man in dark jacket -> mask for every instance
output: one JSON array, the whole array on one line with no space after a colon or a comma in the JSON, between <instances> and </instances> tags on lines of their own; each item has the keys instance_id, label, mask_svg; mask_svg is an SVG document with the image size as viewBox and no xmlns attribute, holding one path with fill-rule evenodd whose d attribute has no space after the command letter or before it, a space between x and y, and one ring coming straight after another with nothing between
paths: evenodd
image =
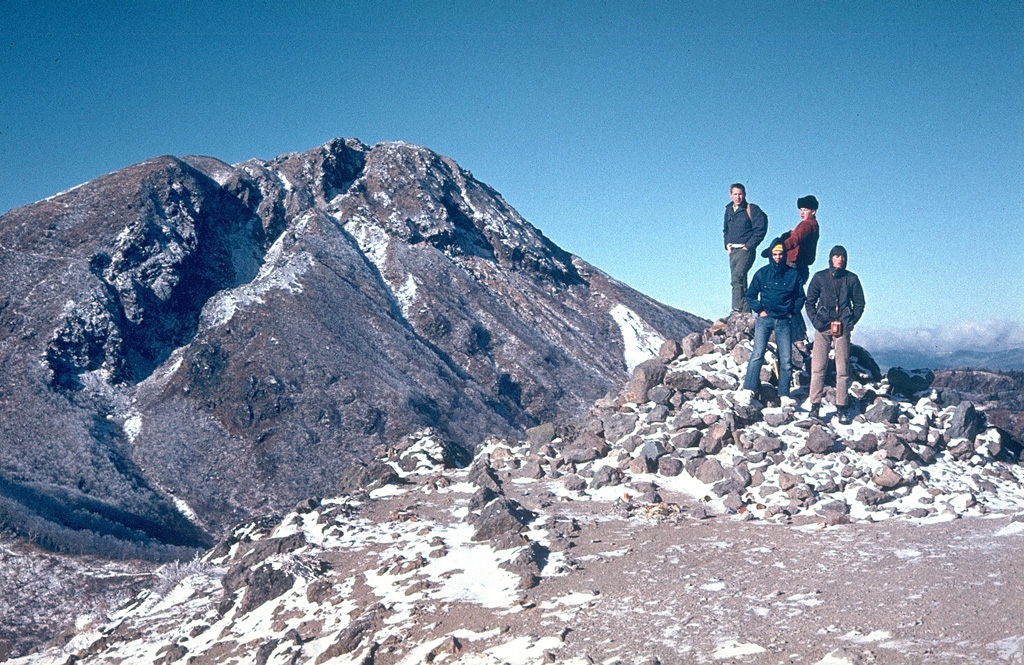
<instances>
[{"instance_id":1,"label":"man in dark jacket","mask_svg":"<svg viewBox=\"0 0 1024 665\"><path fill-rule=\"evenodd\" d=\"M792 369L791 359L792 349L791 337L792 317L800 316L805 297L798 271L788 265L784 258L784 247L781 238L771 242L769 264L756 271L746 295L751 310L756 314L753 351L748 366L743 388L758 393L760 386L760 374L769 337L774 329L780 367L778 395L788 401Z\"/></svg>"},{"instance_id":2,"label":"man in dark jacket","mask_svg":"<svg viewBox=\"0 0 1024 665\"><path fill-rule=\"evenodd\" d=\"M750 312L745 297L747 285L747 275L754 261L756 248L766 235L768 224L767 216L759 207L746 201L745 185L735 182L730 188L731 203L726 205L723 228L724 244L730 260L733 311Z\"/></svg>"},{"instance_id":3,"label":"man in dark jacket","mask_svg":"<svg viewBox=\"0 0 1024 665\"><path fill-rule=\"evenodd\" d=\"M837 245L830 250L829 268L815 273L808 288L806 302L806 311L816 331L813 345L810 390L811 413L817 416L824 391L824 381L830 346L834 343L836 367L836 402L840 423L849 425L850 419L847 406L849 383L849 352L851 332L863 313L865 305L864 293L858 276L847 270L847 252L843 246Z\"/></svg>"}]
</instances>

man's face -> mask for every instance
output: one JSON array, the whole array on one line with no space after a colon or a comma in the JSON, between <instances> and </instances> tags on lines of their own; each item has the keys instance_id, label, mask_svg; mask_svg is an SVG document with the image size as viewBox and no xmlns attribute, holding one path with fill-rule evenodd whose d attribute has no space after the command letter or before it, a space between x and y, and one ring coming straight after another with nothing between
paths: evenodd
<instances>
[{"instance_id":1,"label":"man's face","mask_svg":"<svg viewBox=\"0 0 1024 665\"><path fill-rule=\"evenodd\" d=\"M808 208L799 208L800 221L805 221L816 217L816 211Z\"/></svg>"},{"instance_id":2,"label":"man's face","mask_svg":"<svg viewBox=\"0 0 1024 665\"><path fill-rule=\"evenodd\" d=\"M841 254L831 255L831 263L832 267L836 269L840 269L845 267L845 259Z\"/></svg>"},{"instance_id":3,"label":"man's face","mask_svg":"<svg viewBox=\"0 0 1024 665\"><path fill-rule=\"evenodd\" d=\"M744 202L745 198L745 191L735 187L730 189L730 196L732 201L735 206L742 206Z\"/></svg>"},{"instance_id":4,"label":"man's face","mask_svg":"<svg viewBox=\"0 0 1024 665\"><path fill-rule=\"evenodd\" d=\"M773 263L779 264L782 260L784 253L782 250L775 250L777 251L772 251L771 256Z\"/></svg>"}]
</instances>

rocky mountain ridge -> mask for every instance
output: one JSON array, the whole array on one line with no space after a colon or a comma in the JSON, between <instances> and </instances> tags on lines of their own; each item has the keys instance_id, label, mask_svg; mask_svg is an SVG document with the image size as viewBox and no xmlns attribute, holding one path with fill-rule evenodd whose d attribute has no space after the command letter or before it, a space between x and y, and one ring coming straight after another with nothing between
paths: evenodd
<instances>
[{"instance_id":1,"label":"rocky mountain ridge","mask_svg":"<svg viewBox=\"0 0 1024 665\"><path fill-rule=\"evenodd\" d=\"M466 451L488 435L514 435L541 421L570 416L626 378L632 366L655 351L662 340L703 328L706 321L652 301L556 246L491 189L449 159L407 143L373 145L338 138L310 151L230 165L209 157L160 157L123 169L0 217L0 268L6 276L0 298L0 416L6 424L0 454L0 528L52 549L126 557L179 558L208 545L242 519L293 504L302 497L337 493L351 468L368 462L373 447L429 426Z\"/></svg>"},{"instance_id":2,"label":"rocky mountain ridge","mask_svg":"<svg viewBox=\"0 0 1024 665\"><path fill-rule=\"evenodd\" d=\"M948 405L926 376L903 372L881 378L862 349L852 390L858 415L848 427L827 411L815 419L798 407L754 402L738 390L751 349L752 318L735 316L704 331L664 343L658 358L642 363L617 395L596 401L586 417L532 427L525 439L493 438L481 445L468 467L460 449L428 429L377 449L356 490L342 497L303 501L290 512L249 522L192 564L165 567L157 584L121 607L78 622L81 629L21 663L95 662L418 663L670 663L683 657L698 661L778 662L782 656L822 664L919 661L938 648L984 663L993 650L1016 648L1016 636L998 626L990 642L977 642L981 628L1002 625L979 609L980 624L960 631L952 620L902 622L915 608L910 592L885 599L870 618L852 600L877 571L861 571L855 588L843 588L840 580L788 594L737 588L733 595L754 605L746 609L713 598L718 591L765 576L732 576L727 566L773 566L783 578L801 556L800 548L776 552L774 544L800 533L823 534L805 547L829 546L803 571L846 566L845 560L876 556L878 532L895 523L916 525L915 548L936 547L926 532L983 517L1000 519L996 538L1016 538L1024 531L1024 473L1019 442L994 426L968 401ZM674 572L652 590L601 572L615 569L620 577L642 569L661 577L660 565ZM651 605L690 608L690 615L646 613ZM795 618L821 612L831 606L831 626ZM919 558L922 552L893 541L897 558ZM625 621L629 629L609 640L608 624ZM703 554L683 567L676 560L689 548ZM949 596L944 574L927 591ZM762 396L771 401L772 375L765 369ZM727 552L736 537L745 543L737 558ZM744 524L763 523L757 534L735 531ZM863 647L882 641L887 655ZM708 603L715 616L696 617ZM1001 616L1023 609L1000 605Z\"/></svg>"}]
</instances>

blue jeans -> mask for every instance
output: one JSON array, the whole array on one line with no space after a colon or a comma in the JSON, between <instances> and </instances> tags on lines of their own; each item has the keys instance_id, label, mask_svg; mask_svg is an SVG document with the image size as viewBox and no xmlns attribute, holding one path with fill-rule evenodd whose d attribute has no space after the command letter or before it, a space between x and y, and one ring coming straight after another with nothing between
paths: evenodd
<instances>
[{"instance_id":1,"label":"blue jeans","mask_svg":"<svg viewBox=\"0 0 1024 665\"><path fill-rule=\"evenodd\" d=\"M760 384L760 372L764 362L764 356L769 338L773 329L775 333L779 359L779 382L778 393L780 397L788 396L792 371L791 367L792 339L792 319L776 319L769 316L762 317L758 316L755 323L754 340L752 355L749 362L743 388L759 392Z\"/></svg>"}]
</instances>

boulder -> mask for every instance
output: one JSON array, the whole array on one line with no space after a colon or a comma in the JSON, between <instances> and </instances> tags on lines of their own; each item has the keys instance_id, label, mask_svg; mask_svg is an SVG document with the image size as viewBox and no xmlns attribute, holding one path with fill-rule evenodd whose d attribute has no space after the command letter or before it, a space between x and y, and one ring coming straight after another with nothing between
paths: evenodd
<instances>
[{"instance_id":1,"label":"boulder","mask_svg":"<svg viewBox=\"0 0 1024 665\"><path fill-rule=\"evenodd\" d=\"M662 404L658 404L647 414L647 423L662 423L666 420L669 410L667 406Z\"/></svg>"},{"instance_id":2,"label":"boulder","mask_svg":"<svg viewBox=\"0 0 1024 665\"><path fill-rule=\"evenodd\" d=\"M594 472L594 476L591 480L590 485L590 489L597 489L608 486L619 485L622 481L622 475L618 468L608 466L602 466Z\"/></svg>"},{"instance_id":3,"label":"boulder","mask_svg":"<svg viewBox=\"0 0 1024 665\"><path fill-rule=\"evenodd\" d=\"M658 356L667 362L671 362L682 353L682 345L678 341L670 339L665 341L659 350Z\"/></svg>"},{"instance_id":4,"label":"boulder","mask_svg":"<svg viewBox=\"0 0 1024 665\"><path fill-rule=\"evenodd\" d=\"M668 372L664 377L664 381L665 385L673 389L685 392L690 392L694 393L698 392L708 384L704 376L697 372L683 370Z\"/></svg>"},{"instance_id":5,"label":"boulder","mask_svg":"<svg viewBox=\"0 0 1024 665\"><path fill-rule=\"evenodd\" d=\"M868 408L864 415L865 419L870 422L889 424L896 423L900 414L900 409L898 404L884 400L880 400Z\"/></svg>"},{"instance_id":6,"label":"boulder","mask_svg":"<svg viewBox=\"0 0 1024 665\"><path fill-rule=\"evenodd\" d=\"M780 451L783 449L784 445L780 438L775 437L765 436L759 436L754 443L754 451L761 453L770 453Z\"/></svg>"},{"instance_id":7,"label":"boulder","mask_svg":"<svg viewBox=\"0 0 1024 665\"><path fill-rule=\"evenodd\" d=\"M889 500L892 498L887 493L864 486L857 490L856 499L860 502L870 506L876 506Z\"/></svg>"},{"instance_id":8,"label":"boulder","mask_svg":"<svg viewBox=\"0 0 1024 665\"><path fill-rule=\"evenodd\" d=\"M624 396L627 401L638 403L646 402L648 391L661 383L666 374L666 368L664 360L660 358L652 358L642 363L635 368L631 379L624 392Z\"/></svg>"},{"instance_id":9,"label":"boulder","mask_svg":"<svg viewBox=\"0 0 1024 665\"><path fill-rule=\"evenodd\" d=\"M555 429L554 424L549 422L530 428L526 430L527 437L531 450L535 451L546 445L549 445L555 437Z\"/></svg>"},{"instance_id":10,"label":"boulder","mask_svg":"<svg viewBox=\"0 0 1024 665\"><path fill-rule=\"evenodd\" d=\"M784 491L787 491L802 483L803 479L799 476L785 472L780 472L778 481L780 489Z\"/></svg>"},{"instance_id":11,"label":"boulder","mask_svg":"<svg viewBox=\"0 0 1024 665\"><path fill-rule=\"evenodd\" d=\"M618 441L624 436L631 433L635 427L638 419L637 414L632 412L615 412L610 414L603 420L604 426L605 436L608 441L613 443Z\"/></svg>"},{"instance_id":12,"label":"boulder","mask_svg":"<svg viewBox=\"0 0 1024 665\"><path fill-rule=\"evenodd\" d=\"M681 341L681 356L687 359L694 357L696 350L701 343L701 334L696 332L686 335Z\"/></svg>"},{"instance_id":13,"label":"boulder","mask_svg":"<svg viewBox=\"0 0 1024 665\"><path fill-rule=\"evenodd\" d=\"M707 430L702 437L699 444L700 450L709 455L714 455L721 451L726 443L726 439L730 433L728 429L720 423L716 423Z\"/></svg>"},{"instance_id":14,"label":"boulder","mask_svg":"<svg viewBox=\"0 0 1024 665\"><path fill-rule=\"evenodd\" d=\"M872 479L881 489L888 490L894 489L904 483L904 479L892 469L883 466L872 475Z\"/></svg>"},{"instance_id":15,"label":"boulder","mask_svg":"<svg viewBox=\"0 0 1024 665\"><path fill-rule=\"evenodd\" d=\"M966 401L959 404L951 417L946 434L947 441L958 438L964 438L972 441L985 429L986 421L984 414L978 412L970 401Z\"/></svg>"},{"instance_id":16,"label":"boulder","mask_svg":"<svg viewBox=\"0 0 1024 665\"><path fill-rule=\"evenodd\" d=\"M658 405L668 405L671 397L673 393L672 389L664 385L659 385L652 388L648 391L648 401L653 402Z\"/></svg>"},{"instance_id":17,"label":"boulder","mask_svg":"<svg viewBox=\"0 0 1024 665\"><path fill-rule=\"evenodd\" d=\"M865 453L873 453L878 447L878 440L876 435L872 433L867 433L858 439L852 440L846 442L847 446L853 450Z\"/></svg>"},{"instance_id":18,"label":"boulder","mask_svg":"<svg viewBox=\"0 0 1024 665\"><path fill-rule=\"evenodd\" d=\"M720 462L714 459L705 459L697 468L694 477L703 482L709 484L713 484L726 478L726 473Z\"/></svg>"},{"instance_id":19,"label":"boulder","mask_svg":"<svg viewBox=\"0 0 1024 665\"><path fill-rule=\"evenodd\" d=\"M656 462L661 457L667 453L664 445L660 440L650 439L645 442L641 451L640 455L652 461Z\"/></svg>"},{"instance_id":20,"label":"boulder","mask_svg":"<svg viewBox=\"0 0 1024 665\"><path fill-rule=\"evenodd\" d=\"M668 456L664 456L658 459L658 474L666 476L678 476L682 471L683 465L680 459Z\"/></svg>"},{"instance_id":21,"label":"boulder","mask_svg":"<svg viewBox=\"0 0 1024 665\"><path fill-rule=\"evenodd\" d=\"M533 519L534 515L514 501L503 497L498 497L487 504L477 516L470 516L469 521L477 530L472 537L472 541L480 541L489 540L510 533L519 533L525 529L525 525Z\"/></svg>"},{"instance_id":22,"label":"boulder","mask_svg":"<svg viewBox=\"0 0 1024 665\"><path fill-rule=\"evenodd\" d=\"M687 428L674 435L670 440L670 444L677 450L698 447L702 435L700 430L693 428Z\"/></svg>"},{"instance_id":23,"label":"boulder","mask_svg":"<svg viewBox=\"0 0 1024 665\"><path fill-rule=\"evenodd\" d=\"M925 369L906 370L900 367L890 367L886 374L886 378L893 391L904 395L909 396L928 389L936 377L931 370Z\"/></svg>"},{"instance_id":24,"label":"boulder","mask_svg":"<svg viewBox=\"0 0 1024 665\"><path fill-rule=\"evenodd\" d=\"M816 454L825 454L833 451L835 444L835 439L820 425L813 425L809 431L808 438L806 442L807 449Z\"/></svg>"}]
</instances>

